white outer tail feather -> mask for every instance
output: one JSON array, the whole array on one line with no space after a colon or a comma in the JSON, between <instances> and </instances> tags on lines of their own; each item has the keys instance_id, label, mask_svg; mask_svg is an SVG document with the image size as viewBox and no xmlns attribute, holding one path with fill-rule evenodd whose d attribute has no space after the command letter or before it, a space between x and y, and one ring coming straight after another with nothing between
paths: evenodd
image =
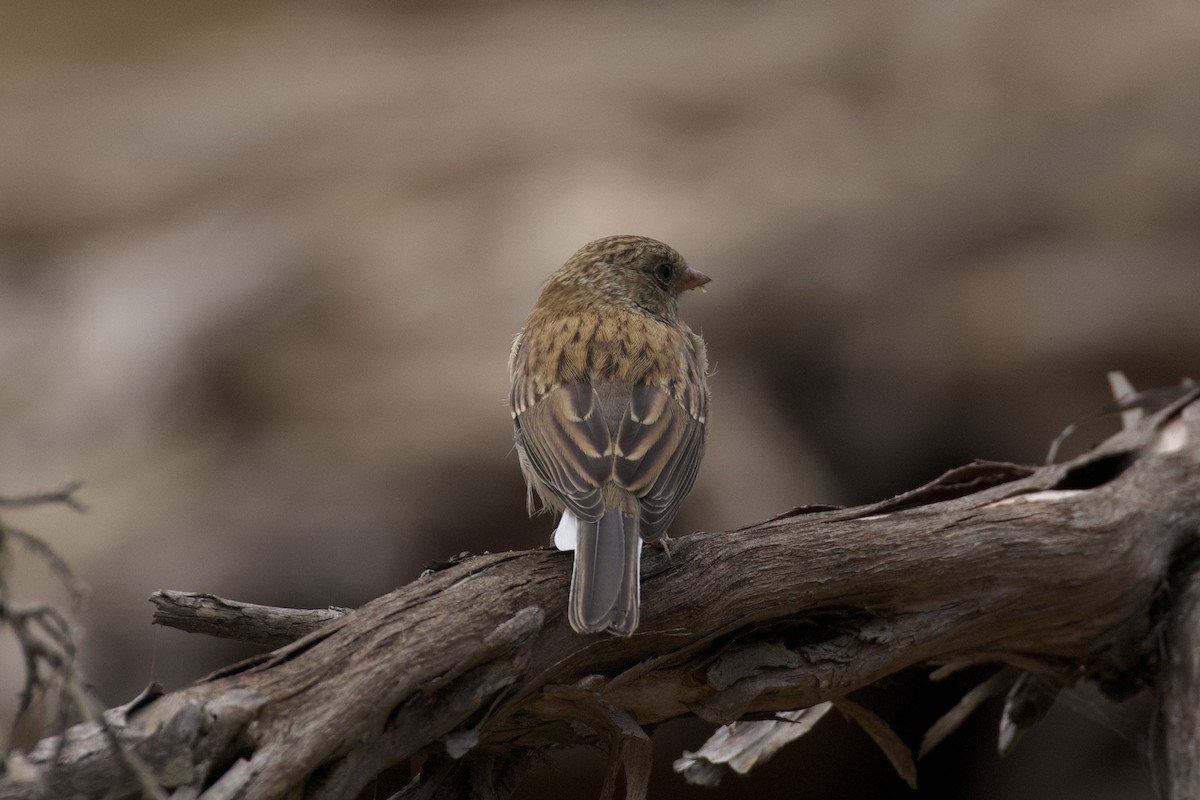
<instances>
[{"instance_id":1,"label":"white outer tail feather","mask_svg":"<svg viewBox=\"0 0 1200 800\"><path fill-rule=\"evenodd\" d=\"M553 543L558 551L575 551L577 544L578 519L569 510L565 510L553 535Z\"/></svg>"}]
</instances>

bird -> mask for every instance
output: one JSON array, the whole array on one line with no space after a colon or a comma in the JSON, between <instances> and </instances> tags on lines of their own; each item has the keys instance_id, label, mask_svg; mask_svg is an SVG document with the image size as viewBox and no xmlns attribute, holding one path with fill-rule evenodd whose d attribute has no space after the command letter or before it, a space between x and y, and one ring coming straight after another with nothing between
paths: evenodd
<instances>
[{"instance_id":1,"label":"bird","mask_svg":"<svg viewBox=\"0 0 1200 800\"><path fill-rule=\"evenodd\" d=\"M693 485L704 452L710 399L708 358L704 340L679 318L680 295L711 282L709 277L689 266L678 252L662 242L642 236L620 235L599 239L583 246L548 278L522 330L516 336L509 356L510 406L516 451L527 488L529 513L535 513L535 496L543 508L562 514L553 538L558 550L575 550L567 617L576 633L631 636L638 627L640 614L640 564L642 540L666 547L666 532Z\"/></svg>"}]
</instances>

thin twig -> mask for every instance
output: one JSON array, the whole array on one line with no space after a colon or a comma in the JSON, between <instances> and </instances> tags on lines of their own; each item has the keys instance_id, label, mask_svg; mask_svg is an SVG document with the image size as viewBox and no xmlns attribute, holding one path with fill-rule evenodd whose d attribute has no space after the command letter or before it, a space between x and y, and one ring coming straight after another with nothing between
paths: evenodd
<instances>
[{"instance_id":1,"label":"thin twig","mask_svg":"<svg viewBox=\"0 0 1200 800\"><path fill-rule=\"evenodd\" d=\"M15 496L0 496L0 507L9 508L27 508L52 504L63 504L78 512L82 513L87 511L87 506L74 495L84 485L82 481L73 481L58 489L44 492Z\"/></svg>"}]
</instances>

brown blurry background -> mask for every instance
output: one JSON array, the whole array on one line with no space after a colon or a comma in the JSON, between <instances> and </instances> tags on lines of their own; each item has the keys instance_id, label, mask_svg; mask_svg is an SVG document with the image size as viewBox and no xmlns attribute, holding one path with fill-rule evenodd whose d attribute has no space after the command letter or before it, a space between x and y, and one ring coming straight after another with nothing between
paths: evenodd
<instances>
[{"instance_id":1,"label":"brown blurry background","mask_svg":"<svg viewBox=\"0 0 1200 800\"><path fill-rule=\"evenodd\" d=\"M6 512L5 520L45 536L95 590L82 620L86 669L105 704L124 703L152 679L174 688L251 651L150 626L147 596L158 587L199 590L272 605L355 606L415 577L428 561L466 550L525 548L546 543L550 519L527 520L505 403L507 351L544 278L582 244L607 233L639 233L666 240L714 279L709 294L687 296L683 315L705 334L716 368L709 456L675 533L745 524L802 503L870 501L914 486L971 457L1037 462L1061 427L1106 402L1105 371L1122 368L1142 388L1197 374L1200 327L1200 9L1193 0L671 3L6 3L0 12L0 494L16 494L83 478L89 511ZM994 755L995 704L922 764L923 798L1151 798L1145 703L1116 708L1083 691L1065 702L1003 762ZM757 774L711 791L685 787L668 761L703 740L710 726L680 721L657 731L654 797L911 797L861 732L832 719ZM873 693L874 703L911 743L971 680L935 691L916 673ZM533 769L518 796L595 795L603 759L579 751ZM22 671L11 641L0 635L0 717L9 720ZM14 578L22 598L62 599L46 569L25 555Z\"/></svg>"}]
</instances>

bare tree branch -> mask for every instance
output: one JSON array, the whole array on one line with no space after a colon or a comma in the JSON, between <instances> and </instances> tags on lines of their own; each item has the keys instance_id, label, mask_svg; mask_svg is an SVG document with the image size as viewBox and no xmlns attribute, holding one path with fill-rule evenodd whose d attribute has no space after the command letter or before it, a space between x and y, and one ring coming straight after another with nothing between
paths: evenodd
<instances>
[{"instance_id":1,"label":"bare tree branch","mask_svg":"<svg viewBox=\"0 0 1200 800\"><path fill-rule=\"evenodd\" d=\"M1196 569L1200 549L1194 541L1176 556L1181 562L1190 563L1192 569L1175 571L1176 585L1169 590L1174 596L1166 622L1163 641L1163 667L1158 688L1161 721L1160 736L1166 768L1163 772L1165 796L1174 799L1200 797L1200 570Z\"/></svg>"},{"instance_id":2,"label":"bare tree branch","mask_svg":"<svg viewBox=\"0 0 1200 800\"><path fill-rule=\"evenodd\" d=\"M158 776L123 744L117 732L115 721L110 719L116 712L101 713L100 707L87 689L77 664L76 633L69 619L54 606L44 603L15 603L10 599L6 582L10 541L17 541L35 555L46 561L68 590L76 607L81 607L87 596L87 587L75 577L65 560L38 537L0 521L0 624L11 629L20 647L25 666L25 681L19 697L18 719L30 708L36 696L53 698L58 707L55 730L64 731L71 716L82 717L104 740L115 767L133 787L133 791L150 800L166 800ZM38 797L46 797L53 780L53 769L36 768L19 753L8 753L1 773ZM0 508L26 508L60 503L82 513L87 507L73 495L83 484L75 482L55 491L9 498L0 496ZM51 738L52 755L47 763L54 766L65 762L68 748L68 735Z\"/></svg>"},{"instance_id":3,"label":"bare tree branch","mask_svg":"<svg viewBox=\"0 0 1200 800\"><path fill-rule=\"evenodd\" d=\"M11 497L5 496L0 496L0 507L7 508L27 508L51 504L63 504L81 513L87 510L86 505L76 497L76 493L83 485L83 481L73 481L55 490Z\"/></svg>"},{"instance_id":4,"label":"bare tree branch","mask_svg":"<svg viewBox=\"0 0 1200 800\"><path fill-rule=\"evenodd\" d=\"M1157 396L1143 418L1076 460L1037 468L980 462L956 469L927 486L867 507L792 513L739 530L682 537L673 544L670 560L649 551L644 562L642 626L633 638L578 636L564 620L570 557L547 549L466 557L320 627L302 638L127 711L118 735L170 792L206 798L330 798L351 796L384 769L406 763L421 770L403 797L447 797L466 787L487 787L488 796L504 797L532 752L585 743L605 749L626 775L631 797L643 789L648 725L691 714L721 724L835 701L911 666L993 662L1046 678L1050 688L1093 680L1114 698L1155 687L1165 712L1165 757L1172 799L1193 798L1200 783L1198 630L1200 599L1195 572L1200 524L1200 391ZM139 791L102 736L84 724L22 756L25 772L47 777L51 795L97 797ZM32 785L10 775L0 780L0 799L35 797Z\"/></svg>"},{"instance_id":5,"label":"bare tree branch","mask_svg":"<svg viewBox=\"0 0 1200 800\"><path fill-rule=\"evenodd\" d=\"M150 600L155 606L152 619L153 623L191 632L276 647L292 642L345 615L349 609L339 608L315 609L289 609L234 601L203 593L193 593L170 590L160 590L151 595Z\"/></svg>"}]
</instances>

